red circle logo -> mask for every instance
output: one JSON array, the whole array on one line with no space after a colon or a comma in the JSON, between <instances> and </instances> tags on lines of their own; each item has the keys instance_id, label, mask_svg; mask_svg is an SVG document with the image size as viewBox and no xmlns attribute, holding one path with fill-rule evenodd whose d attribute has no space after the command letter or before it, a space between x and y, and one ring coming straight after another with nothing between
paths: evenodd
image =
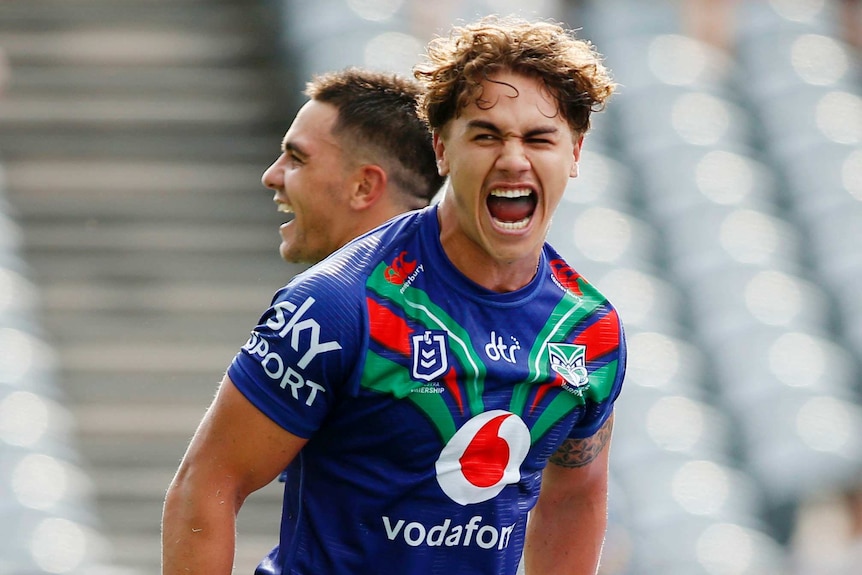
<instances>
[{"instance_id":1,"label":"red circle logo","mask_svg":"<svg viewBox=\"0 0 862 575\"><path fill-rule=\"evenodd\" d=\"M530 447L530 431L518 415L502 410L493 410L481 414L471 419L455 433L441 452L435 466L438 482L442 490L454 501L462 505L481 502L495 497L505 486L520 481L520 467Z\"/></svg>"}]
</instances>

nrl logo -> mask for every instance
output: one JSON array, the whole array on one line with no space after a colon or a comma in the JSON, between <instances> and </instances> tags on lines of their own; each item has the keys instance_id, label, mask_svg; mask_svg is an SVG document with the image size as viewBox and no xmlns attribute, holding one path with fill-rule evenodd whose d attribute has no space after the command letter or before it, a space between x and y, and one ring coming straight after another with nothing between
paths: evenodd
<instances>
[{"instance_id":1,"label":"nrl logo","mask_svg":"<svg viewBox=\"0 0 862 575\"><path fill-rule=\"evenodd\" d=\"M431 382L446 373L449 369L446 351L447 331L429 331L412 337L412 346L413 364L412 375L414 379Z\"/></svg>"},{"instance_id":2,"label":"nrl logo","mask_svg":"<svg viewBox=\"0 0 862 575\"><path fill-rule=\"evenodd\" d=\"M574 344L552 343L548 343L549 358L552 370L559 374L570 384L576 388L581 388L589 384L589 378L585 363L585 358L586 346Z\"/></svg>"}]
</instances>

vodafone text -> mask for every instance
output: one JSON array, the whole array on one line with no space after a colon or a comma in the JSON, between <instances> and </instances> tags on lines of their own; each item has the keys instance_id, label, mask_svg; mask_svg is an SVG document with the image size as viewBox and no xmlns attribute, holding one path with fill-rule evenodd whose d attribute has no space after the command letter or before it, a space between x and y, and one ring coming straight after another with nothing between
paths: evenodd
<instances>
[{"instance_id":1,"label":"vodafone text","mask_svg":"<svg viewBox=\"0 0 862 575\"><path fill-rule=\"evenodd\" d=\"M341 345L337 341L320 342L320 326L317 321L311 318L303 318L316 300L310 296L298 307L290 302L280 302L273 307L274 315L265 324L287 342L293 350L302 354L296 363L296 367L285 362L281 355L270 349L269 342L253 331L247 343L242 347L252 355L259 357L264 372L272 379L278 381L282 389L289 388L294 399L300 400L300 391L303 391L306 405L312 405L319 392L325 392L323 386L306 378L300 370L306 368L313 359L320 354L341 349Z\"/></svg>"},{"instance_id":2,"label":"vodafone text","mask_svg":"<svg viewBox=\"0 0 862 575\"><path fill-rule=\"evenodd\" d=\"M408 545L416 547L423 545L432 546L468 546L474 544L483 549L503 549L509 546L510 536L516 525L499 528L492 525L480 525L483 516L475 515L464 525L452 524L452 520L447 518L439 525L427 526L417 521L405 522L404 518L394 522L387 516L382 517L387 536L391 540L396 540L400 536Z\"/></svg>"}]
</instances>

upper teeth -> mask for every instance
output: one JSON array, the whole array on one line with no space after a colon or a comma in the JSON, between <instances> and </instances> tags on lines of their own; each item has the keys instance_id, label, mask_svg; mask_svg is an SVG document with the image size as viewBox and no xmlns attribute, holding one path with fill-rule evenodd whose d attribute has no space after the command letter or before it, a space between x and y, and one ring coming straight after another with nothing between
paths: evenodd
<instances>
[{"instance_id":1,"label":"upper teeth","mask_svg":"<svg viewBox=\"0 0 862 575\"><path fill-rule=\"evenodd\" d=\"M293 213L293 210L291 206L287 204L281 203L277 205L277 211L287 213Z\"/></svg>"},{"instance_id":2,"label":"upper teeth","mask_svg":"<svg viewBox=\"0 0 862 575\"><path fill-rule=\"evenodd\" d=\"M528 189L496 189L491 191L492 196L508 198L516 198L529 196L532 192Z\"/></svg>"}]
</instances>

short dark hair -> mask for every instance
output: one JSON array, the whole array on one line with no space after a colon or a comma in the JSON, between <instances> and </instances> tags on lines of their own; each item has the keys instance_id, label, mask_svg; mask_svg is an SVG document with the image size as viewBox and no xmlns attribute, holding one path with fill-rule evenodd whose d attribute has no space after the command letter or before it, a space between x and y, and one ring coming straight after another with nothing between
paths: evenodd
<instances>
[{"instance_id":1,"label":"short dark hair","mask_svg":"<svg viewBox=\"0 0 862 575\"><path fill-rule=\"evenodd\" d=\"M316 101L333 105L339 110L332 133L344 141L348 154L366 153L372 162L381 166L387 173L388 181L394 184L406 207L417 208L426 206L443 185L444 178L438 174L430 129L418 112L418 103L423 90L422 85L412 79L393 74L351 67L343 70L317 75L306 86L305 94Z\"/></svg>"}]
</instances>

